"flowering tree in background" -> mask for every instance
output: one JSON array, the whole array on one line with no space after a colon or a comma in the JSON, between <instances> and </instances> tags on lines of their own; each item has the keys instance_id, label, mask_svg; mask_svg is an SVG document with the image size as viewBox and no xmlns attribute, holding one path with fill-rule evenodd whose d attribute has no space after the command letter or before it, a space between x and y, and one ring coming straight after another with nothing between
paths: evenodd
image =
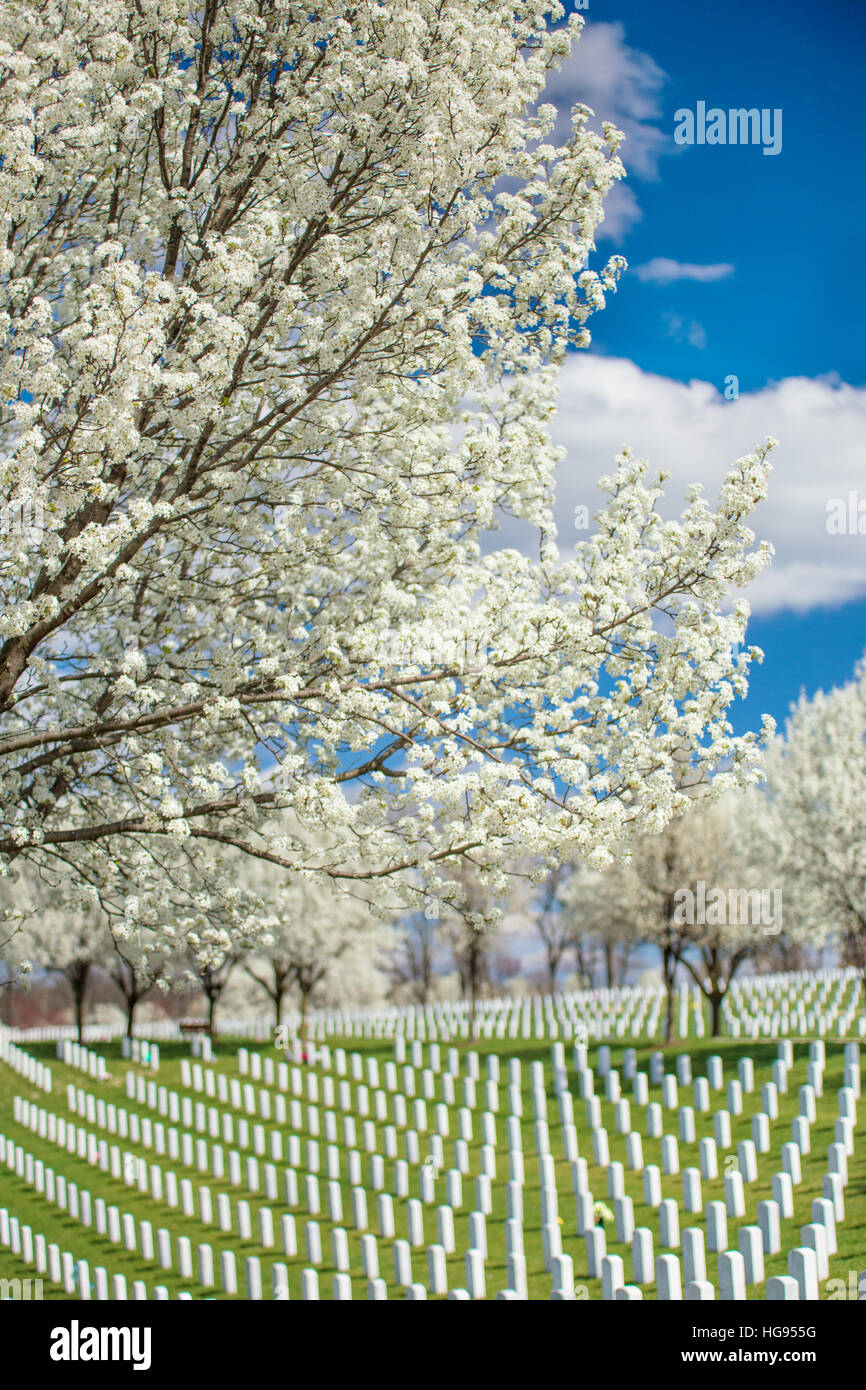
<instances>
[{"instance_id":1,"label":"flowering tree in background","mask_svg":"<svg viewBox=\"0 0 866 1390\"><path fill-rule=\"evenodd\" d=\"M670 823L659 835L640 838L626 861L591 879L578 880L571 900L602 932L607 921L609 932L656 944L661 954L661 974L667 997L665 1041L673 1042L676 986L680 967L685 969L708 1003L713 1037L721 1033L722 1007L732 981L745 963L775 938L782 924L774 918L774 901L771 891L758 886L761 877L749 845L742 841L746 819L745 796L735 792L718 801L707 796L703 783L688 787L696 805L689 814Z\"/></svg>"},{"instance_id":2,"label":"flowering tree in background","mask_svg":"<svg viewBox=\"0 0 866 1390\"><path fill-rule=\"evenodd\" d=\"M273 1006L275 1027L282 1025L284 1000L293 991L298 994L301 1020L298 1034L306 1043L308 1010L313 998L339 982L337 993L353 995L353 983L366 995L369 987L368 973L380 960L384 963L384 951L393 944L393 931L383 925L364 902L350 900L331 889L297 876L289 880L272 875L271 888L262 895L267 911L263 922L268 944L244 964L245 973L266 993Z\"/></svg>"},{"instance_id":3,"label":"flowering tree in background","mask_svg":"<svg viewBox=\"0 0 866 1390\"><path fill-rule=\"evenodd\" d=\"M630 954L639 937L638 918L644 903L639 884L628 866L618 865L607 871L593 870L578 864L563 876L558 894L559 933L575 948L579 973L589 982L591 978L591 947L599 945L603 957L607 988L618 987L624 983Z\"/></svg>"},{"instance_id":4,"label":"flowering tree in background","mask_svg":"<svg viewBox=\"0 0 866 1390\"><path fill-rule=\"evenodd\" d=\"M766 786L748 796L751 809L750 837L771 873L775 870L785 889L786 934L793 942L819 946L834 940L844 962L860 970L866 982L866 728L866 660L860 660L851 681L827 693L819 690L810 701L803 695L792 711L783 737L775 739L765 755Z\"/></svg>"},{"instance_id":5,"label":"flowering tree in background","mask_svg":"<svg viewBox=\"0 0 866 1390\"><path fill-rule=\"evenodd\" d=\"M471 856L489 880L514 854L604 860L626 837L658 831L685 805L671 770L674 750L687 746L699 770L727 763L718 787L748 777L755 739L732 736L726 709L746 689L745 604L725 613L723 601L766 563L747 522L766 489L766 446L732 466L714 510L692 489L679 522L658 516L662 484L626 452L620 457L593 535L562 560L552 520L557 367L617 279L619 258L597 273L587 267L606 192L622 173L616 129L593 134L579 106L566 144L549 144L555 110L536 101L581 28L547 0L453 0L445 10L413 0L304 7L249 0L78 0L5 0L0 48L0 488L42 521L41 534L0 536L0 854L4 865L63 866L83 888L114 896L130 931L139 908L155 951L176 949L178 883L188 882L188 921L200 947L227 882L212 851L227 846L346 889L387 877L409 907L456 882L447 866ZM536 528L535 558L492 546L491 534L507 514ZM306 832L333 831L326 850L273 826L281 808ZM227 916L208 946L231 949Z\"/></svg>"},{"instance_id":6,"label":"flowering tree in background","mask_svg":"<svg viewBox=\"0 0 866 1390\"><path fill-rule=\"evenodd\" d=\"M573 866L564 863L555 865L546 875L538 890L534 903L533 924L541 940L545 956L548 989L552 994L557 986L557 975L564 957L569 949L578 947L579 931L571 914L564 910L563 897L574 871Z\"/></svg>"},{"instance_id":7,"label":"flowering tree in background","mask_svg":"<svg viewBox=\"0 0 866 1390\"><path fill-rule=\"evenodd\" d=\"M207 1010L207 1032L211 1039L215 1038L216 1011L220 1000L229 983L232 974L242 957L241 953L224 951L220 955L218 961L193 956L193 972L197 976L199 985L205 997Z\"/></svg>"},{"instance_id":8,"label":"flowering tree in background","mask_svg":"<svg viewBox=\"0 0 866 1390\"><path fill-rule=\"evenodd\" d=\"M73 1019L79 1041L83 1038L89 989L95 968L108 968L112 962L113 944L104 915L95 907L88 911L74 905L78 895L69 891L69 883L63 883L47 891L43 887L32 909L27 912L15 953L22 951L33 966L66 978L72 997Z\"/></svg>"},{"instance_id":9,"label":"flowering tree in background","mask_svg":"<svg viewBox=\"0 0 866 1390\"><path fill-rule=\"evenodd\" d=\"M17 985L28 989L33 967L33 961L19 950L21 943L19 939L21 931L20 917L10 908L4 908L0 914L0 991Z\"/></svg>"},{"instance_id":10,"label":"flowering tree in background","mask_svg":"<svg viewBox=\"0 0 866 1390\"><path fill-rule=\"evenodd\" d=\"M439 955L439 924L436 919L427 916L422 912L415 912L407 915L400 925L397 942L392 949L390 960L390 969L392 984L398 990L405 988L413 1003L428 1004L434 993L437 962Z\"/></svg>"},{"instance_id":11,"label":"flowering tree in background","mask_svg":"<svg viewBox=\"0 0 866 1390\"><path fill-rule=\"evenodd\" d=\"M122 998L127 1021L126 1036L132 1039L136 1007L156 987L169 988L169 962L164 958L154 955L129 941L121 943L114 941L114 953L107 966L108 974Z\"/></svg>"},{"instance_id":12,"label":"flowering tree in background","mask_svg":"<svg viewBox=\"0 0 866 1390\"><path fill-rule=\"evenodd\" d=\"M673 929L681 928L685 939L679 957L709 1006L712 1036L720 1036L722 1007L734 978L746 962L756 957L783 927L778 890L762 885L749 842L743 841L744 801L742 794L732 793L719 803L698 809L688 821L689 836L680 860L690 860L691 879L680 886L673 914Z\"/></svg>"},{"instance_id":13,"label":"flowering tree in background","mask_svg":"<svg viewBox=\"0 0 866 1390\"><path fill-rule=\"evenodd\" d=\"M484 986L488 979L491 953L494 943L494 935L486 915L492 901L492 896L482 883L471 881L472 877L466 870L460 870L463 890L461 909L448 911L442 923L450 947L462 998L469 1003L469 1024L472 1037L476 1036L476 1008Z\"/></svg>"},{"instance_id":14,"label":"flowering tree in background","mask_svg":"<svg viewBox=\"0 0 866 1390\"><path fill-rule=\"evenodd\" d=\"M450 946L461 997L469 1003L469 1024L471 1035L476 1037L476 1007L486 987L492 993L501 993L507 979L519 969L519 961L513 961L501 951L502 937L522 927L528 920L529 897L525 866L516 863L489 875L482 855L452 867L449 884L443 886L443 897L448 901L440 921L441 933Z\"/></svg>"}]
</instances>

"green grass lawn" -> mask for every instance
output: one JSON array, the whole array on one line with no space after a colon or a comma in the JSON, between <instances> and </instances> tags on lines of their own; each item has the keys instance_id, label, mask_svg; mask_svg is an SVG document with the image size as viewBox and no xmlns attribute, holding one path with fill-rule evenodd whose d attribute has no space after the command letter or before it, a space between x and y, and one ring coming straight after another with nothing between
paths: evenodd
<instances>
[{"instance_id":1,"label":"green grass lawn","mask_svg":"<svg viewBox=\"0 0 866 1390\"><path fill-rule=\"evenodd\" d=\"M261 1193L254 1195L86 1124L99 1137L211 1190L214 1206L219 1192L250 1201L256 1239L249 1241L187 1217L38 1136L13 1120L12 1099L17 1094L79 1123L67 1108L65 1086L69 1081L144 1117L171 1122L125 1097L125 1073L131 1068L195 1101L216 1106L217 1100L181 1087L180 1059L189 1056L188 1043L161 1044L158 1074L121 1059L120 1042L97 1047L108 1063L111 1079L99 1083L57 1061L53 1044L29 1044L26 1050L52 1066L54 1090L49 1097L0 1062L0 1132L93 1194L142 1220L191 1238L195 1273L197 1243L211 1244L219 1287L219 1252L231 1248L238 1256L238 1287L245 1291L243 1258L260 1255L265 1298L269 1298L272 1263L288 1265L291 1299L300 1298L300 1271L306 1266L304 1164L299 1167L299 1205L295 1210L299 1256L287 1259L279 1249L279 1217L282 1213L282 1164L278 1164L280 1200L270 1203ZM569 1165L563 1156L558 1105L552 1090L551 1042L501 1039L472 1044L482 1058L481 1081L487 1076L483 1057L494 1051L501 1057L496 1180L493 1184L493 1212L488 1218L487 1297L506 1287L504 1228L508 1163L506 1136L507 1060L519 1057L523 1064L524 1236L530 1299L549 1299L552 1279L543 1267L538 1166L535 1155L529 1062L541 1059L547 1064L548 1122L557 1171L563 1250L573 1257L576 1284L586 1286L590 1300L601 1298L601 1281L587 1277L585 1240L578 1236ZM225 1297L218 1288L208 1290L117 1246L46 1201L4 1165L0 1169L0 1205L65 1251L115 1274L146 1281L149 1295L161 1283L173 1298L184 1288L196 1298ZM738 1058L749 1055L755 1063L755 1090L744 1096L744 1115L732 1117L732 1148L719 1153L719 1179L702 1183L703 1201L723 1200L724 1161L751 1132L751 1115L761 1110L760 1090L778 1053L776 1041L687 1040L665 1049L624 1040L610 1044L612 1065L621 1071L625 1048L636 1046L639 1070L648 1072L651 1051L666 1051L668 1072L675 1072L677 1055L689 1053L695 1077L706 1074L706 1058L715 1053L723 1056L725 1082L735 1077ZM800 1243L800 1227L811 1220L811 1201L820 1195L838 1107L836 1093L842 1083L844 1041L827 1039L823 1094L811 1133L811 1153L802 1157L803 1182L794 1189L795 1217L781 1223L782 1253L765 1259L766 1277L787 1273L787 1251ZM779 1119L771 1124L771 1151L758 1157L759 1181L746 1187L746 1218L728 1218L729 1248L737 1249L736 1229L756 1222L756 1203L771 1196L771 1176L781 1170L780 1147L791 1139L791 1121L797 1113L797 1088L806 1081L809 1040L797 1038L787 1093L779 1097ZM845 1220L837 1228L839 1250L830 1260L830 1277L848 1281L850 1271L866 1270L866 1156L858 1138L850 1158ZM471 1175L463 1176L464 1209L455 1215L457 1253L447 1259L449 1287L464 1287L469 1213L474 1207L474 1175L480 1171L482 1088L479 1084L471 1148ZM585 1108L574 1077L572 1087L580 1155L587 1159L593 1196L610 1205L605 1171L595 1166ZM354 1298L367 1297L360 1255L360 1233L353 1228L345 1149L340 1142L344 1225L348 1233ZM332 1297L331 1231L325 1203L325 1139L320 1134L322 1213L318 1216L325 1262L319 1269L320 1295ZM625 1168L625 1191L633 1197L635 1224L655 1231L654 1254L659 1255L658 1214L644 1204L642 1176ZM632 1101L632 1127L642 1135L644 1163L661 1166L661 1140L646 1136L645 1111L632 1100L631 1083L622 1082L622 1095ZM424 1209L425 1246L412 1250L413 1278L427 1284L426 1246L437 1241L435 1205ZM711 1115L696 1114L696 1144L679 1143L680 1168L699 1167L697 1139L713 1133ZM391 1042L349 1038L328 1043L385 1060L394 1058ZM615 1133L613 1104L601 1098L602 1121L608 1131L611 1160L625 1161L625 1136ZM265 1251L257 1242L257 1210L269 1205L274 1213L278 1247ZM389 1298L406 1296L393 1282L392 1241L379 1238L380 1273L389 1284ZM0 1278L34 1277L35 1271L3 1248L0 1252ZM237 1077L237 1042L220 1038L216 1066ZM631 1248L618 1244L612 1223L607 1223L607 1251L623 1256L626 1283L632 1278ZM450 1137L444 1140L447 1167L453 1163L457 1108L462 1102L462 1081L457 1079ZM375 1199L369 1188L369 1158L362 1148L362 1171L368 1191L369 1230L378 1232ZM662 1175L662 1196L682 1200L682 1177ZM406 1200L394 1197L396 1235L406 1237ZM680 1210L680 1224L704 1227L705 1215ZM678 1135L677 1111L664 1111L664 1132ZM707 1278L718 1287L717 1256L707 1251ZM243 1044L281 1061L285 1057L269 1044ZM45 1298L68 1298L61 1287L44 1281ZM691 1084L679 1087L679 1104L693 1104ZM386 1191L394 1191L392 1160L385 1160ZM445 1201L445 1176L436 1178L436 1204ZM713 1109L726 1107L725 1092L710 1092ZM748 1288L748 1297L764 1299L764 1284ZM650 1086L649 1099L661 1102L661 1085ZM417 1197L417 1174L410 1168L410 1191ZM596 1069L598 1048L590 1047L588 1064ZM645 1286L644 1298L655 1298L655 1286ZM343 1113L335 1106L341 1142ZM564 1044L571 1075L572 1047ZM421 1134L421 1157L430 1150ZM301 1130L302 1156L309 1133ZM821 1298L834 1291L822 1283ZM360 1147L362 1122L355 1116ZM448 1047L440 1043L443 1066ZM596 1092L604 1093L596 1074Z\"/></svg>"}]
</instances>

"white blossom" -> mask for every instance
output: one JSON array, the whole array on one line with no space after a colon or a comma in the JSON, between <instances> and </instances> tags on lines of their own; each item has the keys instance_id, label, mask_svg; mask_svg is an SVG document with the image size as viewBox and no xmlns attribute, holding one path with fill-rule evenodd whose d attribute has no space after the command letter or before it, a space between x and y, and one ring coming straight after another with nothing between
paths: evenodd
<instances>
[{"instance_id":1,"label":"white blossom","mask_svg":"<svg viewBox=\"0 0 866 1390\"><path fill-rule=\"evenodd\" d=\"M485 875L515 857L604 859L625 838L663 827L677 805L672 759L686 745L700 771L727 762L731 782L746 777L757 740L732 736L727 708L745 689L749 653L736 654L747 616L724 605L769 559L747 525L767 486L766 446L733 465L714 509L695 492L675 523L657 515L661 483L626 451L618 461L594 535L561 560L553 523L557 368L615 284L623 263L589 266L606 193L623 172L616 129L594 134L578 105L568 142L552 147L550 106L529 115L582 25L546 0L361 3L304 7L217 0L192 11L185 0L4 1L0 63L0 492L40 504L44 530L27 548L0 537L0 853L92 883L119 905L133 889L152 939L214 959L254 931L223 851L257 854L292 878L310 870L342 891L385 879L408 906L481 845ZM493 542L507 516L536 529L534 559ZM280 846L278 811L308 835ZM396 632L409 657L392 660Z\"/></svg>"}]
</instances>

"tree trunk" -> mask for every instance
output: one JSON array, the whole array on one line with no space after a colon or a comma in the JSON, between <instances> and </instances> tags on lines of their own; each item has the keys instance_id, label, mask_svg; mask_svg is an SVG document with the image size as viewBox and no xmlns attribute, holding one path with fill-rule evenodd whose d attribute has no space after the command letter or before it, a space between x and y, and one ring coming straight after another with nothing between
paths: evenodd
<instances>
[{"instance_id":1,"label":"tree trunk","mask_svg":"<svg viewBox=\"0 0 866 1390\"><path fill-rule=\"evenodd\" d=\"M712 1036L715 1038L721 1036L721 1010L724 997L715 991L710 996L711 1015L712 1023Z\"/></svg>"},{"instance_id":2,"label":"tree trunk","mask_svg":"<svg viewBox=\"0 0 866 1390\"><path fill-rule=\"evenodd\" d=\"M473 934L472 947L470 957L470 1036L473 1041L477 1038L477 1005L481 982L482 972L482 953L479 935Z\"/></svg>"},{"instance_id":3,"label":"tree trunk","mask_svg":"<svg viewBox=\"0 0 866 1390\"><path fill-rule=\"evenodd\" d=\"M73 991L75 1024L79 1043L83 1042L84 1008L87 985L90 971L90 962L74 965L67 977L70 982Z\"/></svg>"},{"instance_id":4,"label":"tree trunk","mask_svg":"<svg viewBox=\"0 0 866 1390\"><path fill-rule=\"evenodd\" d=\"M672 953L666 947L663 952L663 975L667 997L666 1008L665 1040L668 1045L674 1041L674 998L675 992L674 988L676 973L676 960Z\"/></svg>"},{"instance_id":5,"label":"tree trunk","mask_svg":"<svg viewBox=\"0 0 866 1390\"><path fill-rule=\"evenodd\" d=\"M214 1040L215 1011L218 1000L218 994L210 992L207 996L208 1002L208 1035L213 1043Z\"/></svg>"},{"instance_id":6,"label":"tree trunk","mask_svg":"<svg viewBox=\"0 0 866 1390\"><path fill-rule=\"evenodd\" d=\"M308 1019L307 1015L308 1005L308 991L301 989L300 1020L299 1036L302 1046L305 1060L306 1058L308 1035Z\"/></svg>"},{"instance_id":7,"label":"tree trunk","mask_svg":"<svg viewBox=\"0 0 866 1390\"><path fill-rule=\"evenodd\" d=\"M604 951L607 982L607 988L613 988L615 983L615 968L614 957L615 947L613 942L609 941L605 941L604 946Z\"/></svg>"},{"instance_id":8,"label":"tree trunk","mask_svg":"<svg viewBox=\"0 0 866 1390\"><path fill-rule=\"evenodd\" d=\"M288 990L289 984L289 978L285 976L275 977L274 990L272 996L275 1012L275 1024L276 1028L280 1028L282 1024L285 996Z\"/></svg>"},{"instance_id":9,"label":"tree trunk","mask_svg":"<svg viewBox=\"0 0 866 1390\"><path fill-rule=\"evenodd\" d=\"M420 1004L426 1006L429 1001L432 979L432 953L427 942L422 940L421 949L420 978L418 991Z\"/></svg>"},{"instance_id":10,"label":"tree trunk","mask_svg":"<svg viewBox=\"0 0 866 1390\"><path fill-rule=\"evenodd\" d=\"M579 987L582 989L587 978L586 964L583 951L579 940L575 940L574 945Z\"/></svg>"},{"instance_id":11,"label":"tree trunk","mask_svg":"<svg viewBox=\"0 0 866 1390\"><path fill-rule=\"evenodd\" d=\"M616 986L619 988L624 987L631 955L631 949L628 943L624 941L617 956L616 977Z\"/></svg>"},{"instance_id":12,"label":"tree trunk","mask_svg":"<svg viewBox=\"0 0 866 1390\"><path fill-rule=\"evenodd\" d=\"M280 1029L282 1022L284 998L289 986L290 973L282 968L277 961L271 960L271 967L273 978L273 988L268 987L265 979L259 982L267 989L274 1006L274 1025L276 1030Z\"/></svg>"},{"instance_id":13,"label":"tree trunk","mask_svg":"<svg viewBox=\"0 0 866 1390\"><path fill-rule=\"evenodd\" d=\"M469 1031L471 1040L474 1040L476 1036L476 1010L477 988L476 973L473 967L470 976L470 1026Z\"/></svg>"},{"instance_id":14,"label":"tree trunk","mask_svg":"<svg viewBox=\"0 0 866 1390\"><path fill-rule=\"evenodd\" d=\"M126 1037L131 1040L133 1036L134 1015L138 1001L138 997L134 992L127 997L127 1022Z\"/></svg>"}]
</instances>

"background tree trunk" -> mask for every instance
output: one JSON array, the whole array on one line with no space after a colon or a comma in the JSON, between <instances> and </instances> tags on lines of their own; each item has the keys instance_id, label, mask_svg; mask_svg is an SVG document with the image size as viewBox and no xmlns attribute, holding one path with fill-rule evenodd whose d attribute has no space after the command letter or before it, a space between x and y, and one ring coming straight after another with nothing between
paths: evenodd
<instances>
[{"instance_id":1,"label":"background tree trunk","mask_svg":"<svg viewBox=\"0 0 866 1390\"><path fill-rule=\"evenodd\" d=\"M89 962L77 962L66 972L73 992L75 1026L79 1043L83 1041L83 1033L85 1010L85 998L91 966Z\"/></svg>"},{"instance_id":2,"label":"background tree trunk","mask_svg":"<svg viewBox=\"0 0 866 1390\"><path fill-rule=\"evenodd\" d=\"M604 951L607 982L607 988L613 988L616 982L615 977L615 946L612 941L606 940L604 944Z\"/></svg>"},{"instance_id":3,"label":"background tree trunk","mask_svg":"<svg viewBox=\"0 0 866 1390\"><path fill-rule=\"evenodd\" d=\"M667 996L666 1007L665 1044L671 1044L674 1039L674 1004L676 968L677 963L675 954L666 946L663 950L663 976Z\"/></svg>"}]
</instances>

